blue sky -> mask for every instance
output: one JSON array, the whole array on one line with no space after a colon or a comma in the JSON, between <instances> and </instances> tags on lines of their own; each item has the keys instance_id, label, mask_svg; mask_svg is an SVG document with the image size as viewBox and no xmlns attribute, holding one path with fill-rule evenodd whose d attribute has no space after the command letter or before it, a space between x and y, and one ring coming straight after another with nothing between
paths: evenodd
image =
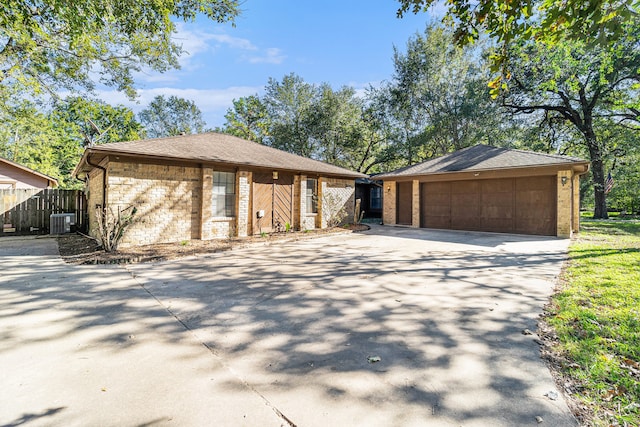
<instances>
[{"instance_id":1,"label":"blue sky","mask_svg":"<svg viewBox=\"0 0 640 427\"><path fill-rule=\"evenodd\" d=\"M242 12L236 21L236 26L218 24L201 18L194 23L180 23L175 38L188 53L180 58L181 69L161 74L146 72L135 75L140 97L137 102L127 101L124 95L108 90L100 90L98 96L110 103L127 105L137 112L158 94L175 95L194 100L201 110L209 127L222 126L226 109L231 107L233 99L262 92L270 77L279 80L288 73L296 73L309 83L327 82L336 89L344 85L362 89L389 79L393 73L393 45L403 50L409 37L424 30L431 14L407 15L402 19L396 18L397 2L393 0L327 0L319 2L284 0L245 0L241 5Z\"/></svg>"}]
</instances>

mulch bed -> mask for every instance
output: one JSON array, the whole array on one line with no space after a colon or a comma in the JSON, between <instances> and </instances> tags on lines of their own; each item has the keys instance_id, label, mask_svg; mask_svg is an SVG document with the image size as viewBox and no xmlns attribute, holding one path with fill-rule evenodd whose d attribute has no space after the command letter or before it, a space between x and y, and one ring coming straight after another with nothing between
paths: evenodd
<instances>
[{"instance_id":1,"label":"mulch bed","mask_svg":"<svg viewBox=\"0 0 640 427\"><path fill-rule=\"evenodd\" d=\"M294 241L340 233L348 233L369 230L369 226L362 224L328 229L310 230L302 232L287 232L228 239L218 239L205 241L199 240L192 240L179 243L173 243L157 244L123 248L110 253L103 251L95 240L80 234L70 234L62 235L57 238L60 255L65 262L71 264L120 264L162 261L184 257L218 252L256 244L270 244L278 242Z\"/></svg>"}]
</instances>

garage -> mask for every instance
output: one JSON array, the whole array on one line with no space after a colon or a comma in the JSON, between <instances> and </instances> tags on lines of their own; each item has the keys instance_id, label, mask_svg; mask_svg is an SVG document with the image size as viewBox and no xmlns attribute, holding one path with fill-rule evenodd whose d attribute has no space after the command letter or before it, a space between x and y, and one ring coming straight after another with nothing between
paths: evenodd
<instances>
[{"instance_id":1,"label":"garage","mask_svg":"<svg viewBox=\"0 0 640 427\"><path fill-rule=\"evenodd\" d=\"M556 199L555 176L540 176L542 177L513 178L421 183L420 188L420 226L427 228L481 231L541 235L556 235Z\"/></svg>"},{"instance_id":2,"label":"garage","mask_svg":"<svg viewBox=\"0 0 640 427\"><path fill-rule=\"evenodd\" d=\"M589 161L573 157L480 145L476 145L411 166L375 176L383 181L383 223L387 225L410 226L415 227L569 237L579 229L579 180L589 169Z\"/></svg>"}]
</instances>

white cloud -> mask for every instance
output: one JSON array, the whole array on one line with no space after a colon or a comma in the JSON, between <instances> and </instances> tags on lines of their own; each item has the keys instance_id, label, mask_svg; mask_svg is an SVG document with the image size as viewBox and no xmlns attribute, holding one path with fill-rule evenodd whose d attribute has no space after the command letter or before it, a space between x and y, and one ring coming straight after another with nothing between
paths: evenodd
<instances>
[{"instance_id":1,"label":"white cloud","mask_svg":"<svg viewBox=\"0 0 640 427\"><path fill-rule=\"evenodd\" d=\"M260 55L251 56L246 59L248 63L256 64L261 63L276 64L280 64L286 59L286 55L282 54L281 49L275 48L269 48L264 51L264 54Z\"/></svg>"},{"instance_id":2,"label":"white cloud","mask_svg":"<svg viewBox=\"0 0 640 427\"><path fill-rule=\"evenodd\" d=\"M218 51L224 48L244 52L256 52L252 55L240 54L239 59L254 64L262 63L275 64L279 64L283 62L286 57L279 48L272 48L262 49L255 45L251 40L233 36L223 33L214 33L198 30L192 30L187 28L183 23L176 25L177 31L173 38L176 43L181 44L185 52L180 58L180 64L182 68L187 68L192 66L191 61L193 57L206 52L213 52Z\"/></svg>"},{"instance_id":3,"label":"white cloud","mask_svg":"<svg viewBox=\"0 0 640 427\"><path fill-rule=\"evenodd\" d=\"M252 44L250 40L246 39L233 37L225 34L208 34L207 36L219 43L227 46L233 49L250 50L257 50L258 48Z\"/></svg>"},{"instance_id":4,"label":"white cloud","mask_svg":"<svg viewBox=\"0 0 640 427\"><path fill-rule=\"evenodd\" d=\"M121 104L130 108L137 113L143 109L158 95L171 96L176 96L194 101L202 112L206 122L209 127L219 126L223 124L224 120L224 115L228 108L232 108L232 101L241 97L249 96L263 91L263 86L258 87L248 86L233 86L228 88L218 89L199 89L187 88L183 89L167 87L138 90L138 99L134 101L129 100L125 95L119 92L111 90L99 90L96 94L98 98L112 105Z\"/></svg>"}]
</instances>

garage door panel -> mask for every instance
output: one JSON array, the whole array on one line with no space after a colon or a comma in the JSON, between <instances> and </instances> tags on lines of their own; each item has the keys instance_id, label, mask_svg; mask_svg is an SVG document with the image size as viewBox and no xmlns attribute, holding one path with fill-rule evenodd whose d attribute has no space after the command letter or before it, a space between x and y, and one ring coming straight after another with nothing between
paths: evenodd
<instances>
[{"instance_id":1,"label":"garage door panel","mask_svg":"<svg viewBox=\"0 0 640 427\"><path fill-rule=\"evenodd\" d=\"M429 216L423 217L423 225L420 225L424 228L447 229L451 229L451 220L449 215L444 216Z\"/></svg>"},{"instance_id":2,"label":"garage door panel","mask_svg":"<svg viewBox=\"0 0 640 427\"><path fill-rule=\"evenodd\" d=\"M556 201L555 176L511 178L446 182L444 183L422 183L421 188L421 227L466 230L475 230L514 233L549 235L556 235Z\"/></svg>"},{"instance_id":3,"label":"garage door panel","mask_svg":"<svg viewBox=\"0 0 640 427\"><path fill-rule=\"evenodd\" d=\"M516 201L517 211L514 232L519 233L542 235L556 235L556 180L554 176L542 176L540 177L517 178L515 183L516 185Z\"/></svg>"},{"instance_id":4,"label":"garage door panel","mask_svg":"<svg viewBox=\"0 0 640 427\"><path fill-rule=\"evenodd\" d=\"M460 214L468 214L477 215L477 207L479 203L479 194L452 194L451 197L452 215L453 213Z\"/></svg>"},{"instance_id":5,"label":"garage door panel","mask_svg":"<svg viewBox=\"0 0 640 427\"><path fill-rule=\"evenodd\" d=\"M431 182L429 183L424 183L420 186L422 191L427 191L431 194L450 194L451 190L451 182Z\"/></svg>"},{"instance_id":6,"label":"garage door panel","mask_svg":"<svg viewBox=\"0 0 640 427\"><path fill-rule=\"evenodd\" d=\"M482 206L480 216L485 219L501 219L512 220L514 216L513 213L513 208L512 203L511 205L499 206Z\"/></svg>"},{"instance_id":7,"label":"garage door panel","mask_svg":"<svg viewBox=\"0 0 640 427\"><path fill-rule=\"evenodd\" d=\"M513 193L514 189L514 180L510 178L506 179L493 179L485 180L481 181L481 185L483 196L486 194L507 193Z\"/></svg>"},{"instance_id":8,"label":"garage door panel","mask_svg":"<svg viewBox=\"0 0 640 427\"><path fill-rule=\"evenodd\" d=\"M455 181L451 183L451 194L462 194L466 193L471 194L477 194L479 189L480 185L478 181Z\"/></svg>"},{"instance_id":9,"label":"garage door panel","mask_svg":"<svg viewBox=\"0 0 640 427\"><path fill-rule=\"evenodd\" d=\"M427 216L444 216L449 217L450 215L450 209L449 205L443 206L445 205L429 205L431 206L426 206L424 211Z\"/></svg>"},{"instance_id":10,"label":"garage door panel","mask_svg":"<svg viewBox=\"0 0 640 427\"><path fill-rule=\"evenodd\" d=\"M441 183L422 183L420 187L420 201L429 201L429 203L421 203L420 209L421 227L429 228L450 229L450 201L451 197L450 192L451 186L450 182L445 182Z\"/></svg>"}]
</instances>

